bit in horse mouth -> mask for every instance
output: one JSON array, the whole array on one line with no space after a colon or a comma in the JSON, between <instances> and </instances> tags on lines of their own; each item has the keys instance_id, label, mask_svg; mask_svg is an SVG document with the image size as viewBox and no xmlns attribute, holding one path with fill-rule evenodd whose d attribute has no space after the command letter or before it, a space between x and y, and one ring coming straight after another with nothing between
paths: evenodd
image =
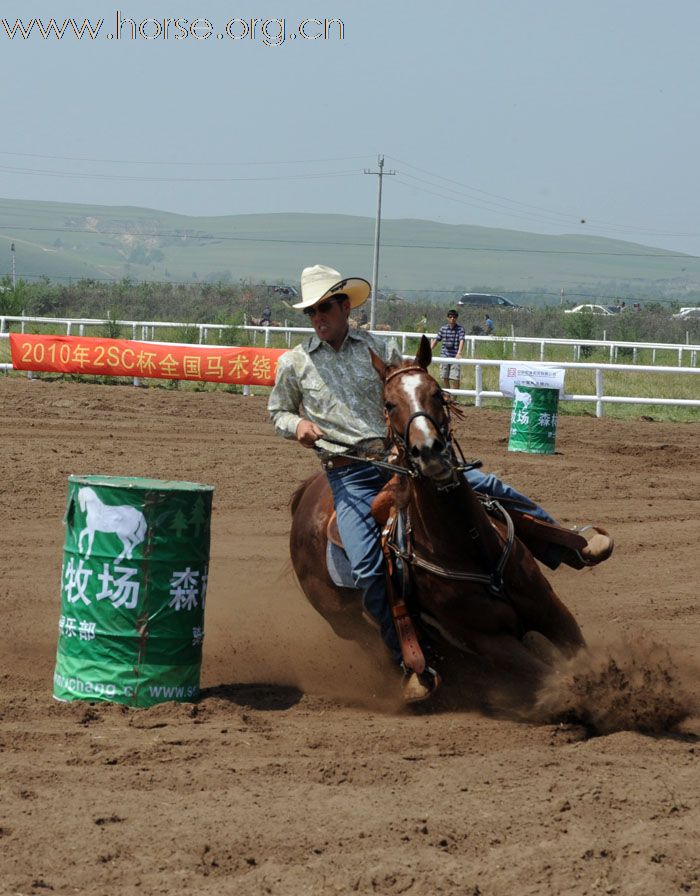
<instances>
[{"instance_id":1,"label":"bit in horse mouth","mask_svg":"<svg viewBox=\"0 0 700 896\"><path fill-rule=\"evenodd\" d=\"M428 478L437 483L443 483L453 478L454 472L452 465L445 459L440 459L436 458L421 463L422 473Z\"/></svg>"}]
</instances>

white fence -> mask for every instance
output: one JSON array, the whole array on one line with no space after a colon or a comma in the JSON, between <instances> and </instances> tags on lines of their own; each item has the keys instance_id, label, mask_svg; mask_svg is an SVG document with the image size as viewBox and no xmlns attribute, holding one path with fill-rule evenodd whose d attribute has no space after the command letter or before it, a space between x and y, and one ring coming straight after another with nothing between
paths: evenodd
<instances>
[{"instance_id":1,"label":"white fence","mask_svg":"<svg viewBox=\"0 0 700 896\"><path fill-rule=\"evenodd\" d=\"M521 337L467 336L470 357L453 362L473 371L474 388L454 390L454 394L473 397L476 406L482 406L484 399L505 397L503 392L483 389L484 370L490 367L499 367L505 359L479 359L475 357L478 345L482 342L490 346L500 342L508 346L513 359L517 358L518 345L539 345L540 362L544 364L547 346L571 346L574 361L550 361L553 365L566 370L591 370L595 377L595 392L591 394L564 394L563 401L595 403L597 417L603 417L605 404L666 405L680 407L700 407L700 399L666 398L651 396L620 396L605 393L605 372L625 373L629 372L659 375L700 375L700 369L697 365L699 345L683 344L612 342L607 341L551 339ZM265 346L269 346L272 335L283 335L287 346L291 346L294 335L303 336L314 331L307 327L235 327L217 324L195 324L155 321L111 321L96 319L80 319L37 317L0 316L0 338L8 338L8 324L19 324L22 333L28 325L41 324L63 329L67 335L86 335L85 329L112 324L131 331L131 338L154 343L156 332L163 329L181 329L186 332L197 331L199 345L208 344L209 333L217 333L218 337L237 329L249 332L253 345L261 338ZM654 362L658 351L672 352L677 358L677 366L614 363L621 349L632 349L634 363L639 351L650 350ZM586 346L609 349L609 363L581 362L582 349ZM405 356L409 340L415 342L422 334L411 332L378 331L375 335L396 338ZM12 369L12 364L0 364L0 369ZM682 366L687 357L690 366Z\"/></svg>"},{"instance_id":2,"label":"white fence","mask_svg":"<svg viewBox=\"0 0 700 896\"><path fill-rule=\"evenodd\" d=\"M156 343L156 332L165 329L179 329L183 331L197 331L197 344L208 344L209 335L213 333L220 335L237 330L251 332L253 345L261 338L268 347L272 336L284 336L287 346L291 346L294 334L304 335L313 332L312 328L285 325L281 327L235 326L222 324L119 320L13 316L0 316L0 337L6 334L11 324L19 324L19 331L24 333L28 325L39 324L61 327L67 335L87 335L86 329L111 325L129 331L132 339ZM475 359L479 344L492 346L498 343L509 345L512 358L516 360L518 346L537 346L539 350L539 360L545 363L547 347L566 346L571 348L573 360L579 362L586 348L605 349L609 354L609 363L615 363L621 351L631 350L633 364L641 350L650 350L652 354L652 364L656 364L656 357L658 352L670 352L675 355L678 367L686 366L697 367L700 345L688 343L660 343L601 340L567 339L514 336L479 336L467 335L466 340L469 356ZM421 333L398 331L380 331L377 335L396 338L399 343L402 353L406 353L408 341L420 338ZM435 333L426 333L431 338Z\"/></svg>"}]
</instances>

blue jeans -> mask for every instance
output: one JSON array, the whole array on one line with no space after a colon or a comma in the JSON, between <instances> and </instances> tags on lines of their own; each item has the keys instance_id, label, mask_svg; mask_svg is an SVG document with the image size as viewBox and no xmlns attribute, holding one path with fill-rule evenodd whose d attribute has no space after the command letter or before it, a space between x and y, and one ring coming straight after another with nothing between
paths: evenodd
<instances>
[{"instance_id":1,"label":"blue jeans","mask_svg":"<svg viewBox=\"0 0 700 896\"><path fill-rule=\"evenodd\" d=\"M380 531L371 514L371 506L373 499L386 483L387 476L369 464L361 463L329 471L327 475L333 495L339 532L351 565L353 578L357 588L363 590L363 607L379 625L382 637L395 662L401 662L401 652L387 597L383 554L380 543Z\"/></svg>"},{"instance_id":2,"label":"blue jeans","mask_svg":"<svg viewBox=\"0 0 700 896\"><path fill-rule=\"evenodd\" d=\"M500 480L493 474L486 474L477 468L466 472L465 476L470 486L475 492L487 495L496 499L507 498L513 501L518 508L545 522L556 524L556 520L541 507L527 497Z\"/></svg>"},{"instance_id":3,"label":"blue jeans","mask_svg":"<svg viewBox=\"0 0 700 896\"><path fill-rule=\"evenodd\" d=\"M395 662L401 662L401 652L387 597L383 554L380 543L380 531L371 514L371 502L389 478L371 465L362 463L328 471L327 475L334 500L339 532L349 559L356 588L363 590L363 607L379 625L382 637ZM464 474L474 490L495 498L504 497L510 498L532 515L548 522L556 522L544 509L491 474L485 474L478 470L471 470Z\"/></svg>"}]
</instances>

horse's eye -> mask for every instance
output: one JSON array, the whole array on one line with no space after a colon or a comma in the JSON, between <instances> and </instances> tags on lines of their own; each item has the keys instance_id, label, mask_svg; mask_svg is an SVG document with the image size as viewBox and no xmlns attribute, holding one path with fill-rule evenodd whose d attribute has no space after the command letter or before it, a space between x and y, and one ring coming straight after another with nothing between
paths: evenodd
<instances>
[{"instance_id":1,"label":"horse's eye","mask_svg":"<svg viewBox=\"0 0 700 896\"><path fill-rule=\"evenodd\" d=\"M384 405L386 411L390 413L395 409L396 405L388 401L386 401Z\"/></svg>"}]
</instances>

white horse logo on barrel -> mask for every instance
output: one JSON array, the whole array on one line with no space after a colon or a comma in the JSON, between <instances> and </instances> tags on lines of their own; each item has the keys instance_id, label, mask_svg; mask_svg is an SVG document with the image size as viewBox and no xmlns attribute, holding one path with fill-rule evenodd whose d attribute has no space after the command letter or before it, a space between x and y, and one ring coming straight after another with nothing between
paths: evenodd
<instances>
[{"instance_id":1,"label":"white horse logo on barrel","mask_svg":"<svg viewBox=\"0 0 700 896\"><path fill-rule=\"evenodd\" d=\"M514 393L515 403L522 403L524 410L528 408L532 402L532 394L523 391L516 386L514 388Z\"/></svg>"},{"instance_id":2,"label":"white horse logo on barrel","mask_svg":"<svg viewBox=\"0 0 700 896\"><path fill-rule=\"evenodd\" d=\"M78 552L80 552L83 539L87 535L87 545L86 560L90 556L96 532L115 533L124 546L121 554L115 559L117 563L124 559L131 559L134 548L145 540L147 524L144 514L136 508L128 505L109 506L103 503L91 487L84 487L78 490L78 500L81 511L86 512L86 525L78 535Z\"/></svg>"}]
</instances>

